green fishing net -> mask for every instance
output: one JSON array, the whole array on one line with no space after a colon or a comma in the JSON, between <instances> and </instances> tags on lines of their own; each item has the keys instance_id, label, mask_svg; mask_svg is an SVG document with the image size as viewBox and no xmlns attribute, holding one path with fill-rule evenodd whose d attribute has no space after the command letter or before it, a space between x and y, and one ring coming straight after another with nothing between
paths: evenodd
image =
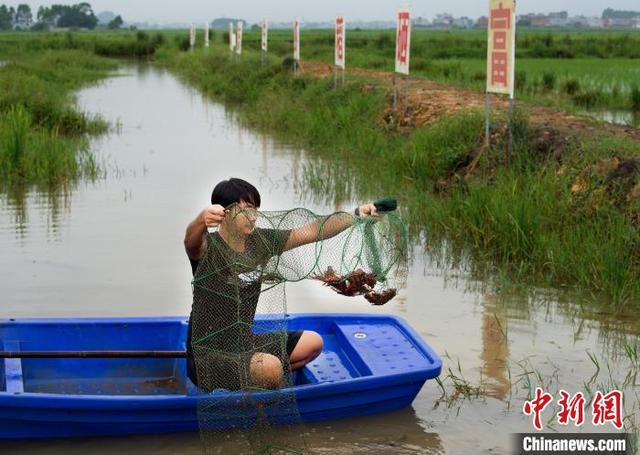
<instances>
[{"instance_id":1,"label":"green fishing net","mask_svg":"<svg viewBox=\"0 0 640 455\"><path fill-rule=\"evenodd\" d=\"M286 315L285 282L307 279L317 280L331 291L381 305L393 298L406 279L407 263L407 230L392 200L382 200L376 206L386 214L378 216L359 216L343 212L322 216L302 208L286 211L262 212L236 204L227 208L225 218L219 227L205 234L206 246L194 275L190 343L198 387L198 417L205 453L229 453L225 440L241 441L234 451L242 453L308 453L295 393L298 371L292 371L287 352L288 327ZM267 316L256 320L256 314Z\"/></svg>"}]
</instances>

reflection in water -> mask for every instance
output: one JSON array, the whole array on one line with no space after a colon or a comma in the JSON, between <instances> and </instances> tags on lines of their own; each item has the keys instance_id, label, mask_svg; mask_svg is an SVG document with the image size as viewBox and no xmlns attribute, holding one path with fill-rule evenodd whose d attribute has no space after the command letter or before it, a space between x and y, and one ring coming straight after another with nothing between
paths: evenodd
<instances>
[{"instance_id":1,"label":"reflection in water","mask_svg":"<svg viewBox=\"0 0 640 455\"><path fill-rule=\"evenodd\" d=\"M64 221L64 217L70 215L71 205L71 195L76 185L66 184L45 187L28 185L14 185L2 188L0 192L0 210L12 217L16 235L23 239L27 236L30 219L29 213L37 210L39 216L44 216L44 225L51 236L55 237L59 227Z\"/></svg>"},{"instance_id":2,"label":"reflection in water","mask_svg":"<svg viewBox=\"0 0 640 455\"><path fill-rule=\"evenodd\" d=\"M191 303L190 270L181 244L186 223L208 202L213 183L236 175L256 183L261 192L265 211L304 206L320 214L354 207L357 203L390 194L406 195L419 190L400 182L393 188L383 188L364 173L309 158L307 154L251 132L238 125L235 115L178 82L169 74L147 65L80 93L79 102L87 111L98 111L112 123L121 123L120 132L93 140L92 150L117 166L104 179L51 192L16 191L3 196L0 206L0 279L3 290L0 317L54 317L187 315ZM290 312L335 312L388 313L403 317L436 351L460 362L464 376L472 383L488 382L488 396L459 402L456 406L437 406L440 392L433 381L427 383L410 408L396 413L308 425L310 446L320 453L509 453L511 433L531 431L531 422L519 412L527 393L522 380L510 391L508 371L514 383L524 359L547 382L575 393L593 376L595 368L586 351L596 355L603 368L592 387L605 386L608 361L614 374L634 370L624 346L637 346L638 318L605 313L606 305L589 303L577 295L559 291L502 289L484 280L470 280L464 252L452 255L457 260L443 260L430 233L417 221L410 228L415 241L407 290L383 307L371 307L364 300L342 297L313 282L294 283L287 291ZM0 444L0 453L95 454L197 454L201 450L198 434L172 435ZM406 199L420 201L404 209L409 221L428 219L428 208L413 194ZM635 405L634 384L627 384L629 410ZM577 431L572 426L557 431Z\"/></svg>"},{"instance_id":3,"label":"reflection in water","mask_svg":"<svg viewBox=\"0 0 640 455\"><path fill-rule=\"evenodd\" d=\"M630 111L586 111L585 114L590 117L612 124L636 128L640 128L640 111L628 110Z\"/></svg>"},{"instance_id":4,"label":"reflection in water","mask_svg":"<svg viewBox=\"0 0 640 455\"><path fill-rule=\"evenodd\" d=\"M488 387L489 396L502 400L507 395L511 385L510 381L507 377L507 363L509 356L507 330L508 332L508 321L504 305L501 305L499 301L495 296L486 295L482 316L482 347L481 358L483 363L481 372L487 377L493 380Z\"/></svg>"},{"instance_id":5,"label":"reflection in water","mask_svg":"<svg viewBox=\"0 0 640 455\"><path fill-rule=\"evenodd\" d=\"M408 409L379 416L374 416L331 422L304 425L306 433L305 438L313 442L313 453L320 455L380 454L385 455L399 454L410 455L447 453L438 433L422 426L420 420L412 409ZM142 452L157 455L198 455L202 453L202 445L197 433L180 433L164 435L146 435L112 438L95 438L87 440L36 441L23 441L0 444L3 454L35 455L57 453L91 453L91 455L111 455L115 453L130 454ZM233 441L221 441L220 448L223 453L236 454L232 449ZM55 448L52 453L52 444Z\"/></svg>"}]
</instances>

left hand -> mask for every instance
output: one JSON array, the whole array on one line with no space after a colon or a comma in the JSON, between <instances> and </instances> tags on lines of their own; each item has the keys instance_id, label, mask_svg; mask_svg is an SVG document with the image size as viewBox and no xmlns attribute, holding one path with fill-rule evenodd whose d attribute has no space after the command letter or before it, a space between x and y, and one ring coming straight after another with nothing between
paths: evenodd
<instances>
[{"instance_id":1,"label":"left hand","mask_svg":"<svg viewBox=\"0 0 640 455\"><path fill-rule=\"evenodd\" d=\"M378 212L374 204L372 203L368 203L370 204L366 204L359 206L359 215L364 217L365 216L371 216L376 218L380 218L381 216Z\"/></svg>"}]
</instances>

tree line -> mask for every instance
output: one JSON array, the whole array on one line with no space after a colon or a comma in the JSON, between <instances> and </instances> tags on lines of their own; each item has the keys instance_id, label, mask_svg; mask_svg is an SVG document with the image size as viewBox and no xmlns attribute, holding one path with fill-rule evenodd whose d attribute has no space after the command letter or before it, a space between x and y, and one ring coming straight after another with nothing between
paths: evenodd
<instances>
[{"instance_id":1,"label":"tree line","mask_svg":"<svg viewBox=\"0 0 640 455\"><path fill-rule=\"evenodd\" d=\"M83 2L72 5L55 4L50 6L40 6L37 11L35 18L30 6L27 4L19 4L16 8L4 4L0 5L0 31L15 30L47 30L53 28L80 28L93 29L97 26L99 21L89 3ZM122 18L118 14L108 25L108 27L114 29L120 28L123 24Z\"/></svg>"}]
</instances>

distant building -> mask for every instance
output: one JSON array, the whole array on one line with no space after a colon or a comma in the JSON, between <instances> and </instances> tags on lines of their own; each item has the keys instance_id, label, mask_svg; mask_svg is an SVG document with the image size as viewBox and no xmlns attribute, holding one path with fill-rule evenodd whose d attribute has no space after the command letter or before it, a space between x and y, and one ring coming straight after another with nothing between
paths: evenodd
<instances>
[{"instance_id":1,"label":"distant building","mask_svg":"<svg viewBox=\"0 0 640 455\"><path fill-rule=\"evenodd\" d=\"M417 18L412 20L412 26L416 27L417 28L425 28L431 26L431 22L426 18L420 17Z\"/></svg>"},{"instance_id":2,"label":"distant building","mask_svg":"<svg viewBox=\"0 0 640 455\"><path fill-rule=\"evenodd\" d=\"M638 18L620 18L616 17L614 18L608 18L604 19L604 26L611 28L635 28L638 24Z\"/></svg>"},{"instance_id":3,"label":"distant building","mask_svg":"<svg viewBox=\"0 0 640 455\"><path fill-rule=\"evenodd\" d=\"M30 18L16 17L15 22L14 20L13 26L14 30L29 30L33 25L33 20Z\"/></svg>"},{"instance_id":4,"label":"distant building","mask_svg":"<svg viewBox=\"0 0 640 455\"><path fill-rule=\"evenodd\" d=\"M584 16L577 16L569 18L568 24L571 26L578 27L588 27L589 25L589 18L588 18Z\"/></svg>"},{"instance_id":5,"label":"distant building","mask_svg":"<svg viewBox=\"0 0 640 455\"><path fill-rule=\"evenodd\" d=\"M433 27L440 28L448 28L452 27L454 20L453 16L451 14L445 13L443 14L437 14L434 20L433 21Z\"/></svg>"},{"instance_id":6,"label":"distant building","mask_svg":"<svg viewBox=\"0 0 640 455\"><path fill-rule=\"evenodd\" d=\"M472 28L474 24L472 20L470 18L466 17L460 17L462 18L457 18L453 19L452 23L453 27L458 28Z\"/></svg>"},{"instance_id":7,"label":"distant building","mask_svg":"<svg viewBox=\"0 0 640 455\"><path fill-rule=\"evenodd\" d=\"M563 12L551 13L548 15L549 21L549 25L553 27L566 27L569 23L568 13L565 11L561 11Z\"/></svg>"},{"instance_id":8,"label":"distant building","mask_svg":"<svg viewBox=\"0 0 640 455\"><path fill-rule=\"evenodd\" d=\"M549 27L551 24L549 16L538 14L534 15L532 15L531 20L531 26L534 27Z\"/></svg>"},{"instance_id":9,"label":"distant building","mask_svg":"<svg viewBox=\"0 0 640 455\"><path fill-rule=\"evenodd\" d=\"M589 17L588 20L588 27L596 28L600 28L604 27L603 19L599 17Z\"/></svg>"},{"instance_id":10,"label":"distant building","mask_svg":"<svg viewBox=\"0 0 640 455\"><path fill-rule=\"evenodd\" d=\"M476 26L477 28L486 29L488 28L488 18L485 16L481 16L476 22Z\"/></svg>"}]
</instances>

